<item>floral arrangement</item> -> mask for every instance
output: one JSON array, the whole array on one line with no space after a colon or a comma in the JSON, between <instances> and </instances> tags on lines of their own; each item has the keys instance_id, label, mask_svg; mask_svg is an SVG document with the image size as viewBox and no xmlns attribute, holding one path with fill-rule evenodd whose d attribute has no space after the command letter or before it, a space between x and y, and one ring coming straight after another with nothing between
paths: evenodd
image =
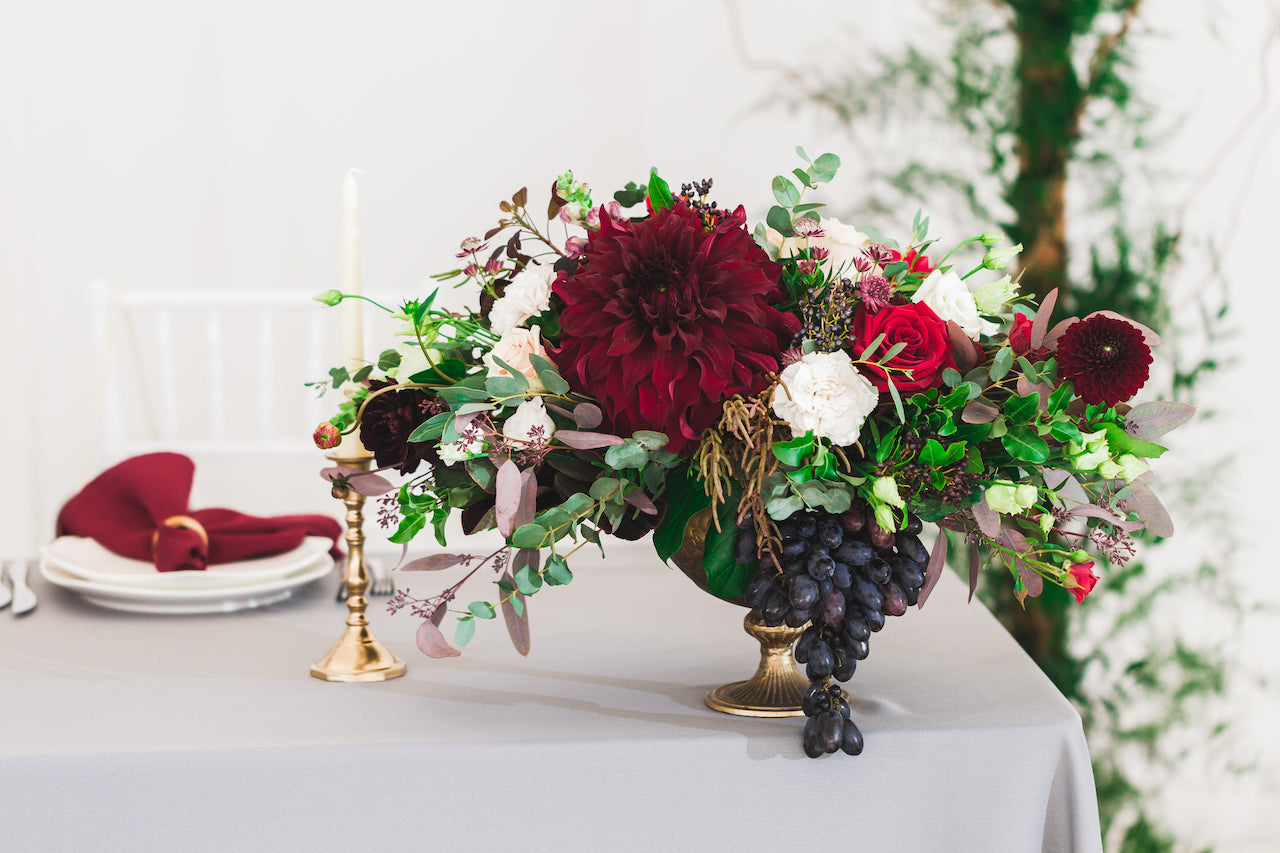
<instances>
[{"instance_id":1,"label":"floral arrangement","mask_svg":"<svg viewBox=\"0 0 1280 853\"><path fill-rule=\"evenodd\" d=\"M408 561L402 571L470 566L463 579L427 599L399 591L389 607L420 616L419 645L428 656L457 656L480 622L503 615L518 650L528 652L528 596L570 581L572 552L606 534L632 540L650 534L662 560L676 556L692 524L707 525L701 563L690 573L709 593L758 608L766 625L807 626L794 651L812 683L804 700L806 753L860 752L864 743L837 682L848 679L887 617L924 603L943 568L952 538L969 547L970 595L983 564L1007 574L1020 601L1056 583L1082 601L1100 580L1093 552L1119 564L1133 554L1133 530L1172 535L1171 519L1151 490L1149 461L1165 451L1153 441L1191 416L1193 408L1177 402L1128 403L1147 381L1156 333L1109 311L1050 324L1056 293L1036 305L1007 271L1021 250L992 231L941 251L920 214L902 241L822 216L805 194L834 179L840 160L829 153L812 160L798 147L803 166L772 180L776 204L751 232L745 212L710 201L711 180L671 188L654 172L643 187L630 183L603 205L569 172L554 180L544 223L530 211L524 188L499 205L503 217L485 236L462 241L458 267L436 278L480 286L479 305L463 313L440 310L432 295L397 306L403 342L354 375L335 367L327 384L347 389L347 399L315 438L326 449L355 429L381 469L405 475L398 488L377 474L331 467L324 473L338 485L382 496L381 519L406 546L429 526L444 546L444 520L457 511L467 533L497 527L507 546L487 556L437 552ZM439 628L464 584L477 575L494 578L493 594L458 609L452 645ZM924 522L940 528L931 555L919 538ZM332 290L318 298L331 305L350 297Z\"/></svg>"}]
</instances>

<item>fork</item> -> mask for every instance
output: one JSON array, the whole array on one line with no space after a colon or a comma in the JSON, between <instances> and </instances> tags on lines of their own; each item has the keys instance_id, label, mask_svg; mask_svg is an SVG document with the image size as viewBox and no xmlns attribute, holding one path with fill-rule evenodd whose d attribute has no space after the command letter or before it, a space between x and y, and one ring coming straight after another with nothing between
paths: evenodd
<instances>
[{"instance_id":1,"label":"fork","mask_svg":"<svg viewBox=\"0 0 1280 853\"><path fill-rule=\"evenodd\" d=\"M389 596L395 593L394 578L382 560L375 558L366 558L365 567L370 579L367 589L367 596ZM340 582L335 598L339 603L347 600L347 590L344 582Z\"/></svg>"},{"instance_id":2,"label":"fork","mask_svg":"<svg viewBox=\"0 0 1280 853\"><path fill-rule=\"evenodd\" d=\"M32 611L37 606L37 598L26 582L30 561L19 560L10 562L7 566L7 571L12 587L12 597L13 613L15 617L20 617Z\"/></svg>"}]
</instances>

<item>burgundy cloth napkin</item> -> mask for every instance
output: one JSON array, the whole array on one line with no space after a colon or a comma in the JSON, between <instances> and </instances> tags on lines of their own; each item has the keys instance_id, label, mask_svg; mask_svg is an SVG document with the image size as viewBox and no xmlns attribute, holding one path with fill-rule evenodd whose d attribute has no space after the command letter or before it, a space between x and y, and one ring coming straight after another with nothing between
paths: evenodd
<instances>
[{"instance_id":1,"label":"burgundy cloth napkin","mask_svg":"<svg viewBox=\"0 0 1280 853\"><path fill-rule=\"evenodd\" d=\"M319 515L296 515L261 518L222 508L191 510L187 508L196 465L188 457L174 453L156 453L130 458L103 472L62 507L57 522L57 534L89 537L119 556L153 562L159 572L206 569L208 565L283 553L300 546L307 536L325 536L335 544L331 553L340 554L337 544L343 529L335 519ZM182 518L193 519L203 530L196 529Z\"/></svg>"}]
</instances>

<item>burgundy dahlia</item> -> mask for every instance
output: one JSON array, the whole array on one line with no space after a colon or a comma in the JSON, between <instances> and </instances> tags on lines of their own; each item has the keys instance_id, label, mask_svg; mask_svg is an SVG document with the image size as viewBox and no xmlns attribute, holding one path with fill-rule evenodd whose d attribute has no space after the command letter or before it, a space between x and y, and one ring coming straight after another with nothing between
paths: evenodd
<instances>
[{"instance_id":1,"label":"burgundy dahlia","mask_svg":"<svg viewBox=\"0 0 1280 853\"><path fill-rule=\"evenodd\" d=\"M642 428L662 431L669 437L667 449L678 454L688 449L719 416L725 399L734 394L759 394L767 383L766 373L778 371L780 355L800 326L797 318L771 307L785 298L779 284L780 268L758 247L743 226L747 217L741 207L707 231L696 213L681 203L638 222L616 221L604 213L599 231L592 234L575 275L558 280L553 290L566 304L560 318L562 334L556 362L573 389L598 399L611 427L622 436Z\"/></svg>"},{"instance_id":2,"label":"burgundy dahlia","mask_svg":"<svg viewBox=\"0 0 1280 853\"><path fill-rule=\"evenodd\" d=\"M1112 406L1129 399L1142 388L1148 377L1152 356L1140 330L1128 322L1098 314L1072 324L1059 338L1056 353L1059 376L1072 381L1075 393L1088 404Z\"/></svg>"},{"instance_id":3,"label":"burgundy dahlia","mask_svg":"<svg viewBox=\"0 0 1280 853\"><path fill-rule=\"evenodd\" d=\"M394 467L404 474L415 472L422 460L435 465L442 464L431 442L412 444L407 440L414 430L432 416L445 410L444 404L419 389L394 390L377 393L381 388L394 387L396 383L391 381L369 380L371 394L360 420L360 440L366 449L373 453L378 467Z\"/></svg>"}]
</instances>

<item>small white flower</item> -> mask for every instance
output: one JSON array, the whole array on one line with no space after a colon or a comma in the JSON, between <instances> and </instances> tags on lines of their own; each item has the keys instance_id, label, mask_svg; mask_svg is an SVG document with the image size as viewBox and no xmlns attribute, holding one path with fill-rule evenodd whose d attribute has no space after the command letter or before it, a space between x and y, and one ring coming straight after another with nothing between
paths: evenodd
<instances>
[{"instance_id":1,"label":"small white flower","mask_svg":"<svg viewBox=\"0 0 1280 853\"><path fill-rule=\"evenodd\" d=\"M831 353L809 353L782 371L780 385L775 389L772 401L773 411L789 424L794 434L799 437L812 430L818 438L829 438L835 445L844 446L856 443L866 417L874 410L879 398L878 390L858 372L845 351Z\"/></svg>"},{"instance_id":2,"label":"small white flower","mask_svg":"<svg viewBox=\"0 0 1280 853\"><path fill-rule=\"evenodd\" d=\"M1110 459L1110 450L1105 431L1099 430L1092 433L1083 433L1081 443L1069 441L1066 447L1066 455L1071 458L1073 466L1079 471L1085 472L1095 470Z\"/></svg>"},{"instance_id":3,"label":"small white flower","mask_svg":"<svg viewBox=\"0 0 1280 853\"><path fill-rule=\"evenodd\" d=\"M537 355L543 358L549 357L541 342L540 327L535 324L531 329L515 328L506 331L492 349L482 357L490 377L509 376L508 371L497 363L499 359L522 373L529 381L529 389L536 392L546 390L531 360L530 355Z\"/></svg>"},{"instance_id":4,"label":"small white flower","mask_svg":"<svg viewBox=\"0 0 1280 853\"><path fill-rule=\"evenodd\" d=\"M490 311L489 319L492 330L500 336L513 328L520 327L531 318L539 315L550 307L551 289L557 275L553 268L531 262L509 282L502 296L495 301Z\"/></svg>"},{"instance_id":5,"label":"small white flower","mask_svg":"<svg viewBox=\"0 0 1280 853\"><path fill-rule=\"evenodd\" d=\"M424 353L423 349L416 340L403 342L400 348L401 361L398 366L388 372L388 376L395 379L397 383L402 384L411 382L413 376L429 369L437 361L433 356ZM432 354L436 351L428 351Z\"/></svg>"},{"instance_id":6,"label":"small white flower","mask_svg":"<svg viewBox=\"0 0 1280 853\"><path fill-rule=\"evenodd\" d=\"M1034 505L1038 495L1038 489L1032 484L1015 484L1010 481L996 481L985 491L985 500L989 508L998 513L1014 515L1026 512Z\"/></svg>"},{"instance_id":7,"label":"small white flower","mask_svg":"<svg viewBox=\"0 0 1280 853\"><path fill-rule=\"evenodd\" d=\"M981 335L993 335L999 329L998 325L981 317L973 295L961 279L952 270L944 274L935 270L927 276L911 300L916 303L923 302L945 321L955 321L970 339L977 341Z\"/></svg>"},{"instance_id":8,"label":"small white flower","mask_svg":"<svg viewBox=\"0 0 1280 853\"><path fill-rule=\"evenodd\" d=\"M546 411L542 397L534 397L520 404L503 425L503 434L512 441L523 445L548 442L555 430L554 422Z\"/></svg>"},{"instance_id":9,"label":"small white flower","mask_svg":"<svg viewBox=\"0 0 1280 853\"><path fill-rule=\"evenodd\" d=\"M898 485L892 476L883 476L875 479L873 483L873 494L875 498L887 505L898 508L905 508L905 503L899 492Z\"/></svg>"},{"instance_id":10,"label":"small white flower","mask_svg":"<svg viewBox=\"0 0 1280 853\"><path fill-rule=\"evenodd\" d=\"M1146 460L1131 454L1124 454L1119 457L1117 461L1121 469L1120 476L1125 482L1131 483L1143 474L1151 470L1151 466Z\"/></svg>"},{"instance_id":11,"label":"small white flower","mask_svg":"<svg viewBox=\"0 0 1280 853\"><path fill-rule=\"evenodd\" d=\"M1017 284L1013 282L1011 276L1006 274L1000 279L980 285L973 292L974 300L979 311L990 314L998 312L1001 308L1016 296L1019 288Z\"/></svg>"},{"instance_id":12,"label":"small white flower","mask_svg":"<svg viewBox=\"0 0 1280 853\"><path fill-rule=\"evenodd\" d=\"M461 437L457 441L449 443L441 443L439 447L439 455L444 464L449 465L477 457L483 454L484 442L478 437L468 441L465 437Z\"/></svg>"}]
</instances>

